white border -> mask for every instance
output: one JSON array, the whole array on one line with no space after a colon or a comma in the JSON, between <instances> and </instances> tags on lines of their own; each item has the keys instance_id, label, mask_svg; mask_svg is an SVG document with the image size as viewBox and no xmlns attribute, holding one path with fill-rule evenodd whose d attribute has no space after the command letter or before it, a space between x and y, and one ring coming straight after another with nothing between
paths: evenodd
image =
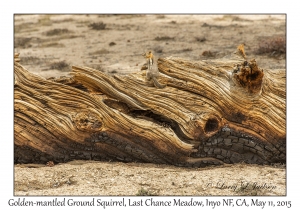
<instances>
[{"instance_id":1,"label":"white border","mask_svg":"<svg viewBox=\"0 0 300 210\"><path fill-rule=\"evenodd\" d=\"M246 1L237 0L231 1L192 1L190 0L165 2L156 0L146 1L115 0L99 1L94 0L76 1L70 1L54 0L48 1L25 0L21 1L3 1L0 6L1 14L0 22L1 28L0 38L1 68L1 79L0 86L1 96L0 120L1 138L1 165L1 184L0 207L8 207L7 201L13 197L13 14L18 13L124 13L200 13L204 14L227 13L287 13L287 161L287 197L258 197L267 200L292 200L292 207L295 209L300 209L299 199L297 193L300 190L299 183L296 176L300 173L299 169L298 150L300 138L296 136L299 129L299 99L298 87L299 81L299 67L298 62L299 58L299 23L300 21L298 13L296 1L277 1L273 0L257 1L258 0ZM218 201L221 197L209 197ZM266 209L275 209L273 208L263 208Z\"/></svg>"}]
</instances>

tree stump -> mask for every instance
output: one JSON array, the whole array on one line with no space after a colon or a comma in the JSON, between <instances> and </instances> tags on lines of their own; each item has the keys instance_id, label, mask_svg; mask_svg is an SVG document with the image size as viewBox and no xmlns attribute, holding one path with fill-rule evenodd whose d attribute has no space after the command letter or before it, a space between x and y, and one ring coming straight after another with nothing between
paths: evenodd
<instances>
[{"instance_id":1,"label":"tree stump","mask_svg":"<svg viewBox=\"0 0 300 210\"><path fill-rule=\"evenodd\" d=\"M118 161L130 162L134 161L192 167L199 167L241 162L261 164L286 163L286 70L262 70L253 59L248 61L243 57L236 56L215 60L190 61L180 58L171 57L158 59L158 67L160 72L159 83L168 85L161 90L145 81L145 71L126 75L110 75L91 68L72 66L72 77L48 80L33 74L20 65L18 55L15 55L14 108L14 163L45 163L49 161L64 162L76 159Z\"/></svg>"}]
</instances>

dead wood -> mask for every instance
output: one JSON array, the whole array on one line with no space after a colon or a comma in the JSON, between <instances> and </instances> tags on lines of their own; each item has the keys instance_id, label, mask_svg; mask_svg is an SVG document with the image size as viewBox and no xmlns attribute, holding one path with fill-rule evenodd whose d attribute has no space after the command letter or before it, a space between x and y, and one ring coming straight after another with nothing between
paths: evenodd
<instances>
[{"instance_id":1,"label":"dead wood","mask_svg":"<svg viewBox=\"0 0 300 210\"><path fill-rule=\"evenodd\" d=\"M49 161L64 162L77 159L133 161L172 164L180 166L200 167L213 164L234 163L240 162L266 164L286 161L286 107L285 70L262 70L254 59L247 61L245 57L230 57L217 60L190 61L179 58L162 58L157 61L160 74L159 83L168 85L162 89L158 89L145 81L145 71L128 75L109 75L91 68L72 66L72 77L68 78L47 80L29 72L21 65L17 54L15 58L14 115L14 155L16 163L45 163Z\"/></svg>"}]
</instances>

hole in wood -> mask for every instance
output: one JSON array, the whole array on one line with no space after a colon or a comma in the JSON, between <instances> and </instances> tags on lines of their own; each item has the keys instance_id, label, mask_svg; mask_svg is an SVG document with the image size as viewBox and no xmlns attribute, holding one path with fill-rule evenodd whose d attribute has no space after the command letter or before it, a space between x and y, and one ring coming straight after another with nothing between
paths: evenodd
<instances>
[{"instance_id":1,"label":"hole in wood","mask_svg":"<svg viewBox=\"0 0 300 210\"><path fill-rule=\"evenodd\" d=\"M212 132L217 131L219 127L219 123L217 119L213 118L209 118L206 123L205 126L204 131L206 132L204 133L208 133Z\"/></svg>"}]
</instances>

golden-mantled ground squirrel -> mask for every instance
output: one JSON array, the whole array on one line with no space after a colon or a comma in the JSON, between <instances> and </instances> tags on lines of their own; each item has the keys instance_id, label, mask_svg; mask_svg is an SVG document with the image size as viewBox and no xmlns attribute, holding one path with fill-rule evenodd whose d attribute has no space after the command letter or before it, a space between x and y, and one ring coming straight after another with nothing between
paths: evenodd
<instances>
[{"instance_id":1,"label":"golden-mantled ground squirrel","mask_svg":"<svg viewBox=\"0 0 300 210\"><path fill-rule=\"evenodd\" d=\"M155 87L159 88L163 88L167 86L165 85L163 85L158 82L157 79L159 76L159 72L157 68L156 62L153 53L150 51L147 52L142 55L146 58L147 64L146 64L148 69L147 70L146 74L146 78L149 82L150 81L152 80L155 86Z\"/></svg>"}]
</instances>

